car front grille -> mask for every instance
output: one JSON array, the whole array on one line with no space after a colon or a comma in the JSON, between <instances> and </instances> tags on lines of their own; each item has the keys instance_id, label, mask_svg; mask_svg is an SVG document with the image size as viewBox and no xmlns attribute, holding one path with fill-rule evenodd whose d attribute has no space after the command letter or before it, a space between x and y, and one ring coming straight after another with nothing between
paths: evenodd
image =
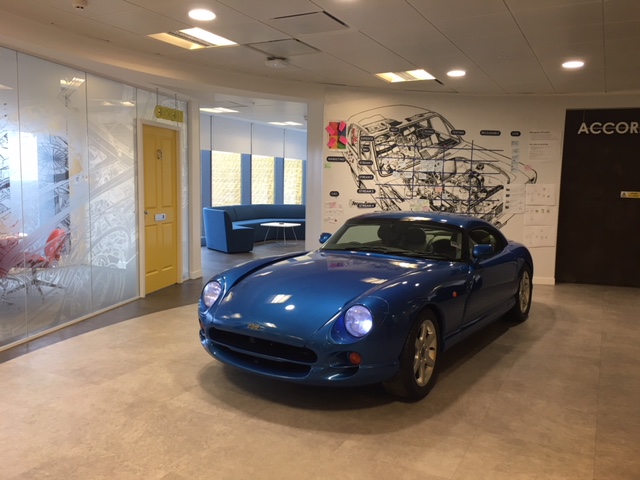
<instances>
[{"instance_id":1,"label":"car front grille","mask_svg":"<svg viewBox=\"0 0 640 480\"><path fill-rule=\"evenodd\" d=\"M317 362L317 354L309 349L258 338L251 336L221 330L211 326L208 330L208 337L216 345L223 348L222 355L250 369L297 377L304 376L309 372L312 365Z\"/></svg>"}]
</instances>

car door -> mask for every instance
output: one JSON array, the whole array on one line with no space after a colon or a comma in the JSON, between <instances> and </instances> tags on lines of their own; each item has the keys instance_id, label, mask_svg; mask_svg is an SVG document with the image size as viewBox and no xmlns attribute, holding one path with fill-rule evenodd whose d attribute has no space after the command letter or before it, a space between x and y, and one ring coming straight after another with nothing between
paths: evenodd
<instances>
[{"instance_id":1,"label":"car door","mask_svg":"<svg viewBox=\"0 0 640 480\"><path fill-rule=\"evenodd\" d=\"M485 226L468 231L468 246L470 254L470 268L471 274L469 290L463 322L464 335L470 334L503 314L508 301L514 295L517 276L517 260L514 254L507 248L507 241L498 230L488 226ZM472 258L471 253L476 244L490 244L494 249L493 254L485 258L479 259Z\"/></svg>"}]
</instances>

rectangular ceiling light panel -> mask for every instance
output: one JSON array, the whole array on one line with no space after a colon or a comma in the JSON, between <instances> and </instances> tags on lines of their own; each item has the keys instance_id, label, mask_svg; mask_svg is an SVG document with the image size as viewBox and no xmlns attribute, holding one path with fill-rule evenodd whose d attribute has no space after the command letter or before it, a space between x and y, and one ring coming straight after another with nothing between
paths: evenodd
<instances>
[{"instance_id":1,"label":"rectangular ceiling light panel","mask_svg":"<svg viewBox=\"0 0 640 480\"><path fill-rule=\"evenodd\" d=\"M432 75L425 71L420 69L421 70L416 70L400 72L393 72L379 73L374 75L386 81L392 83L414 81L428 80L432 80L436 79Z\"/></svg>"},{"instance_id":2,"label":"rectangular ceiling light panel","mask_svg":"<svg viewBox=\"0 0 640 480\"><path fill-rule=\"evenodd\" d=\"M183 30L149 35L150 37L190 50L220 46L236 45L236 43L220 36L199 28L191 28Z\"/></svg>"}]
</instances>

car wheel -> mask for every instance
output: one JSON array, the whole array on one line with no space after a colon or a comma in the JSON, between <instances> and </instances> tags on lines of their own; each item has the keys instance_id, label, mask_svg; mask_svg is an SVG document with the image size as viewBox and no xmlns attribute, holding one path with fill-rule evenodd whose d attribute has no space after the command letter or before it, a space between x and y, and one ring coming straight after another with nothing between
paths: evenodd
<instances>
[{"instance_id":1,"label":"car wheel","mask_svg":"<svg viewBox=\"0 0 640 480\"><path fill-rule=\"evenodd\" d=\"M515 297L515 303L510 316L513 321L522 322L527 319L531 307L532 297L532 289L533 287L531 275L531 270L528 266L524 266L520 273L518 284L518 288Z\"/></svg>"},{"instance_id":2,"label":"car wheel","mask_svg":"<svg viewBox=\"0 0 640 480\"><path fill-rule=\"evenodd\" d=\"M400 365L398 373L384 384L385 389L390 393L414 401L419 400L425 397L433 387L437 379L440 354L438 325L434 312L426 311L413 323L400 356Z\"/></svg>"}]
</instances>

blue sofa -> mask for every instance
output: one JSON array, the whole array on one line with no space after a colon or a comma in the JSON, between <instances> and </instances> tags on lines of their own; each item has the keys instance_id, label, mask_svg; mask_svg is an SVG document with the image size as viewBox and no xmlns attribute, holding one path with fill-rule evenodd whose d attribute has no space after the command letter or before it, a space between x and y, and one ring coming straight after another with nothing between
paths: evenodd
<instances>
[{"instance_id":1,"label":"blue sofa","mask_svg":"<svg viewBox=\"0 0 640 480\"><path fill-rule=\"evenodd\" d=\"M255 204L253 205L243 205L208 207L203 207L203 216L205 235L205 244L208 248L228 253L250 252L253 248L253 243L268 240L273 240L284 233L276 228L261 227L261 223L276 222L300 223L300 227L294 227L296 237L299 241L305 238L305 205L263 204ZM291 229L287 228L286 235L291 235Z\"/></svg>"}]
</instances>

